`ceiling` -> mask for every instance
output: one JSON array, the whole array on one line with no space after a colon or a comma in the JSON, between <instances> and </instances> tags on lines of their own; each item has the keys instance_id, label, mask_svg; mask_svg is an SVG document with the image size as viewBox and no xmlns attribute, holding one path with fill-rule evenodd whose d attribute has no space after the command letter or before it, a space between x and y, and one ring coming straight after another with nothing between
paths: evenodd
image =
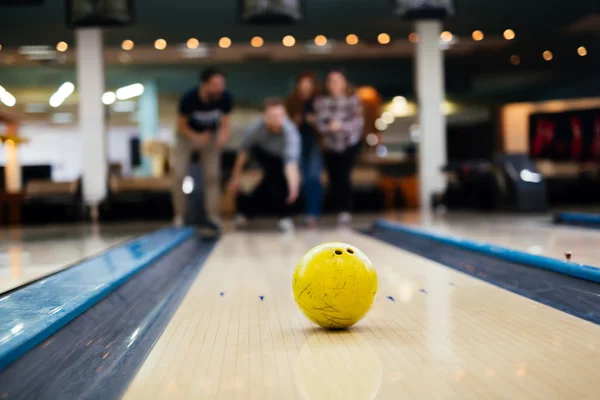
<instances>
[{"instance_id":1,"label":"ceiling","mask_svg":"<svg viewBox=\"0 0 600 400\"><path fill-rule=\"evenodd\" d=\"M259 27L240 24L237 17L237 0L204 1L200 0L136 0L136 24L132 27L111 29L106 36L107 45L116 45L126 38L141 44L149 44L159 37L171 42L183 42L190 37L196 37L201 41L214 42L223 36L229 36L235 41L248 41L253 35L261 35L268 41L280 41L284 35L291 34L300 39L309 39L320 33L341 40L347 33L354 33L367 40L374 40L380 32L387 32L394 37L405 37L412 29L411 23L399 20L391 15L391 0L304 0L306 17L305 23L291 26L267 26ZM457 15L446 22L446 28L459 35L469 35L474 29L481 29L487 34L498 35L508 28L514 29L520 37L527 40L556 33L571 24L590 14L600 13L600 2L593 0L566 1L562 0L547 0L540 2L517 0L490 1L483 0L456 0ZM0 43L5 46L44 44L53 45L60 40L73 41L73 32L65 27L65 0L46 0L42 6L3 7L0 16Z\"/></svg>"},{"instance_id":2,"label":"ceiling","mask_svg":"<svg viewBox=\"0 0 600 400\"><path fill-rule=\"evenodd\" d=\"M177 93L194 83L201 65L209 63L221 65L228 74L229 81L239 98L257 101L265 95L285 93L294 74L303 69L313 69L322 74L329 67L343 65L355 84L373 84L387 97L403 93L410 97L413 91L412 46L407 39L413 24L391 16L391 0L305 0L306 22L290 26L255 26L240 24L236 15L238 0L221 0L214 2L203 0L136 0L136 24L130 27L105 30L107 88L113 88L139 81L153 79L162 91ZM600 2L596 0L547 0L543 2L516 0L457 0L457 15L443 24L460 40L446 55L446 86L451 96L496 102L563 96L568 97L600 94L600 82L596 77L600 61ZM50 92L67 80L75 81L73 32L65 27L65 0L46 0L42 6L0 8L0 85L18 92L42 87ZM53 47L60 41L67 41L71 47L62 56L62 64L14 62L19 46L46 45ZM281 46L282 36L293 34L299 43L308 42L320 33L339 42L330 54L310 56L298 46L292 50ZM183 58L176 50L191 36L212 47L218 56L203 60ZM348 33L358 34L362 47L350 51L343 41ZM126 63L122 58L121 41L132 39L136 44ZM266 43L260 54L247 44L254 35L262 36ZM229 36L235 45L225 51L215 47L221 36ZM377 45L376 39L380 32L390 33L393 42L388 46ZM163 53L151 47L157 38L165 38L170 46ZM485 33L485 40L475 43L471 38L471 31L479 29ZM516 31L516 39L508 42L501 37L507 27ZM554 54L553 62L545 62L540 55L549 48ZM522 59L519 66L510 65L509 58L516 53ZM577 57L576 48L586 45L588 57Z\"/></svg>"}]
</instances>

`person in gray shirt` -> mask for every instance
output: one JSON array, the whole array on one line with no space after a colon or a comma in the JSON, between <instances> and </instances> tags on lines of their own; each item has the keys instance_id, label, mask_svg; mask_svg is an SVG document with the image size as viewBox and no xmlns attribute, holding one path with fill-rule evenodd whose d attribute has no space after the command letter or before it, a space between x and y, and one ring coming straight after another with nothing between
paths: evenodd
<instances>
[{"instance_id":1,"label":"person in gray shirt","mask_svg":"<svg viewBox=\"0 0 600 400\"><path fill-rule=\"evenodd\" d=\"M276 98L270 98L265 101L264 115L250 126L246 132L236 158L229 187L233 192L237 194L240 178L247 161L251 157L259 164L263 171L263 179L255 190L247 195L239 195L237 200L239 214L237 219L238 225L245 223L245 218L254 216L264 209L276 212L280 218L279 228L284 231L290 231L294 226L291 218L292 208L298 197L300 181L300 175L298 165L301 153L301 140L300 135L294 123L288 118L283 100Z\"/></svg>"}]
</instances>

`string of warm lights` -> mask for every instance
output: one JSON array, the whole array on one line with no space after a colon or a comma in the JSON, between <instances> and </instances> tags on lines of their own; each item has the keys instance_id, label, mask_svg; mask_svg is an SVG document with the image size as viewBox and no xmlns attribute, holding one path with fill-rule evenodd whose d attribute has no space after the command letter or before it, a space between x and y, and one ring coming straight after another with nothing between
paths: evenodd
<instances>
[{"instance_id":1,"label":"string of warm lights","mask_svg":"<svg viewBox=\"0 0 600 400\"><path fill-rule=\"evenodd\" d=\"M313 42L314 46L322 47L334 43L324 35L321 34L314 37ZM383 32L377 35L377 42L381 45L387 45L391 43L393 39L388 33ZM350 46L357 46L361 41L358 35L351 33L345 37L345 43ZM289 48L295 46L298 42L294 36L290 35L286 35L281 41L282 45ZM449 31L445 31L440 34L440 39L442 43L448 43L456 41L453 33ZM250 45L255 48L261 48L266 44L265 40L259 36L255 36L250 39ZM218 40L218 46L223 49L227 49L231 47L233 43L232 39L228 37L223 37ZM188 49L195 50L201 46L201 42L196 38L189 38L185 44ZM159 51L165 50L168 46L168 42L163 38L155 39L154 48ZM472 32L471 37L473 41L479 42L485 40L485 33L478 29ZM509 28L503 31L502 35L505 40L510 41L516 40L516 32ZM121 48L126 52L133 50L135 46L134 40L126 39L121 44ZM545 49L541 55L542 59L548 62L553 60L555 56L551 49ZM56 44L56 51L64 53L69 50L69 45L66 41L61 41ZM576 48L576 54L581 57L588 56L588 50L585 46L581 45ZM517 54L510 55L509 62L515 66L520 65L521 61L521 57ZM415 44L419 42L419 35L415 32L411 32L408 36L409 42ZM123 57L129 57L127 53L123 53ZM3 46L0 43L0 52ZM8 103L13 102L9 98Z\"/></svg>"},{"instance_id":2,"label":"string of warm lights","mask_svg":"<svg viewBox=\"0 0 600 400\"><path fill-rule=\"evenodd\" d=\"M392 37L387 33L383 32L377 35L377 42L382 45L386 45L392 43ZM330 41L326 36L321 34L314 37L313 42L315 46L326 46ZM250 41L250 45L255 48L262 48L265 44L265 40L259 36L253 36ZM351 46L358 45L361 41L356 34L352 33L346 36L345 43ZM294 47L297 43L297 39L291 35L286 35L282 40L282 44L286 47ZM228 37L223 37L218 40L218 47L225 49L230 48L234 42ZM201 43L197 38L189 38L185 44L187 48L193 50L199 48ZM165 50L168 46L167 42L164 38L160 38L154 41L154 48L160 51ZM134 49L135 44L131 39L125 39L121 44L122 51L130 51ZM506 29L502 35L506 41L513 41L516 37L516 32L512 29ZM455 36L449 31L445 31L440 34L440 40L443 42L452 42ZM484 40L485 35L481 30L477 29L472 32L471 36L473 40L478 42ZM69 48L68 42L60 41L56 46L56 50L60 52L66 52ZM418 43L419 38L417 33L412 32L407 36L410 43ZM588 55L588 49L584 46L577 47L577 54L582 57ZM543 58L548 61L554 59L551 50L545 50L542 54ZM517 65L516 58L511 56L511 63ZM0 51L2 47L0 44Z\"/></svg>"}]
</instances>

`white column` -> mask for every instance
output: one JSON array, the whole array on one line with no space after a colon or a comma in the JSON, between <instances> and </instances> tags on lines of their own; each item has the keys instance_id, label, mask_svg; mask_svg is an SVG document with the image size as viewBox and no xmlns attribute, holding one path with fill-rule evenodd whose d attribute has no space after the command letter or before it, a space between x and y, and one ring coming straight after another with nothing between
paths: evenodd
<instances>
[{"instance_id":1,"label":"white column","mask_svg":"<svg viewBox=\"0 0 600 400\"><path fill-rule=\"evenodd\" d=\"M417 21L416 30L419 39L416 46L415 67L417 83L416 88L418 103L418 114L420 129L419 164L420 205L422 211L430 211L433 193L442 193L446 186L446 179L441 169L446 163L446 124L445 117L442 111L442 105L445 97L444 88L443 52L440 46L440 35L443 24L439 21Z\"/></svg>"},{"instance_id":2,"label":"white column","mask_svg":"<svg viewBox=\"0 0 600 400\"><path fill-rule=\"evenodd\" d=\"M79 119L80 133L83 139L83 195L85 203L92 207L92 217L97 206L106 197L107 177L108 170L106 152L106 141L105 110L101 99L105 89L104 76L103 43L102 30L98 28L77 29L76 35L77 43L77 88L79 95Z\"/></svg>"}]
</instances>

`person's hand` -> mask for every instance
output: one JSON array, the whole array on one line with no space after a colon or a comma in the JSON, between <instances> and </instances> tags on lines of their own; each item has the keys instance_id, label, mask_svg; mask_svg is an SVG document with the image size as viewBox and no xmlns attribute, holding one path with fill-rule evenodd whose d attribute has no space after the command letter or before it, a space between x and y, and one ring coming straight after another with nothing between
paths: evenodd
<instances>
[{"instance_id":1,"label":"person's hand","mask_svg":"<svg viewBox=\"0 0 600 400\"><path fill-rule=\"evenodd\" d=\"M294 186L293 186L289 188L289 192L288 196L286 200L286 204L293 204L297 199L299 194L299 190L298 187Z\"/></svg>"},{"instance_id":2,"label":"person's hand","mask_svg":"<svg viewBox=\"0 0 600 400\"><path fill-rule=\"evenodd\" d=\"M298 113L300 114L296 114L293 118L293 120L297 126L300 126L302 123L302 114Z\"/></svg>"},{"instance_id":3,"label":"person's hand","mask_svg":"<svg viewBox=\"0 0 600 400\"><path fill-rule=\"evenodd\" d=\"M191 135L190 134L190 139L194 146L197 147L204 147L208 145L211 141L212 140L212 136L209 131L202 131L204 132L195 133Z\"/></svg>"},{"instance_id":4,"label":"person's hand","mask_svg":"<svg viewBox=\"0 0 600 400\"><path fill-rule=\"evenodd\" d=\"M225 145L227 142L229 138L227 134L222 131L219 131L216 138L216 146L218 149L222 149Z\"/></svg>"},{"instance_id":5,"label":"person's hand","mask_svg":"<svg viewBox=\"0 0 600 400\"><path fill-rule=\"evenodd\" d=\"M339 132L342 128L342 123L338 120L333 120L329 125L329 131L332 132Z\"/></svg>"},{"instance_id":6,"label":"person's hand","mask_svg":"<svg viewBox=\"0 0 600 400\"><path fill-rule=\"evenodd\" d=\"M237 177L232 177L229 182L228 184L228 188L229 190L234 196L238 194L237 193L239 189L239 181Z\"/></svg>"}]
</instances>

